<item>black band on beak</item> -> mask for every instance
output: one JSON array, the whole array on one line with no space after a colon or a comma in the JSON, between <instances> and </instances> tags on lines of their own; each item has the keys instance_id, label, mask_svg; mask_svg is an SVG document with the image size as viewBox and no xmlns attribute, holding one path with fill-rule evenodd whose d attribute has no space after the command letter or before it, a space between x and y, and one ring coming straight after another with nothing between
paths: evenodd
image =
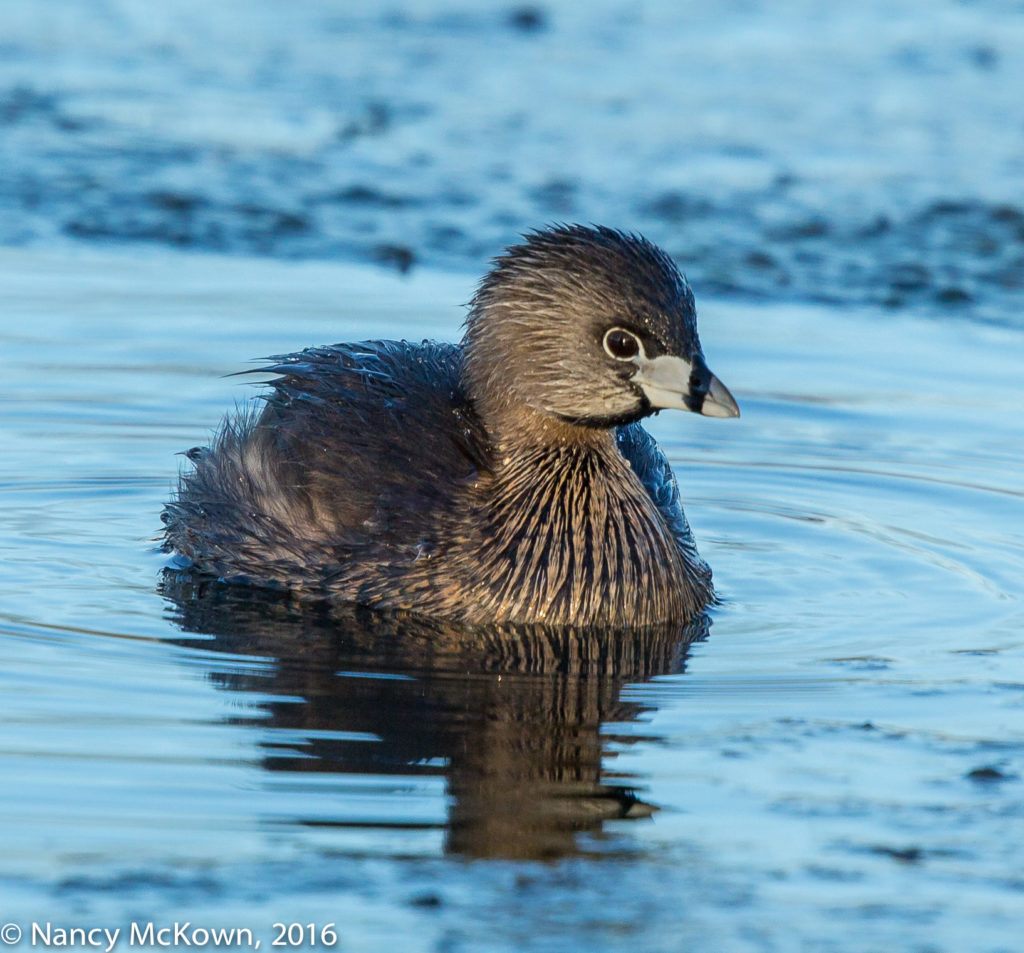
<instances>
[{"instance_id":1,"label":"black band on beak","mask_svg":"<svg viewBox=\"0 0 1024 953\"><path fill-rule=\"evenodd\" d=\"M688 409L696 413L701 413L713 376L702 355L696 354L691 361L691 372L688 384L688 391L682 396Z\"/></svg>"}]
</instances>

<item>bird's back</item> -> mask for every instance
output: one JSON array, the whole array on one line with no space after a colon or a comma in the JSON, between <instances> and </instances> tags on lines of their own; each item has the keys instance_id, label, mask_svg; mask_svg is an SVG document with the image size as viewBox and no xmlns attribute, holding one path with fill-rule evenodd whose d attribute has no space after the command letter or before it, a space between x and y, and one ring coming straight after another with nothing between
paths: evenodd
<instances>
[{"instance_id":1,"label":"bird's back","mask_svg":"<svg viewBox=\"0 0 1024 953\"><path fill-rule=\"evenodd\" d=\"M458 346L426 342L420 345L388 341L319 347L278 358L261 370L277 374L262 410L227 420L212 447L191 452L196 469L182 477L178 497L165 511L167 546L192 559L198 567L227 579L304 590L338 589L332 578L345 565L360 564L368 574L417 558L428 543L438 514L452 510L454 497L485 463L484 438L460 383L460 355Z\"/></svg>"}]
</instances>

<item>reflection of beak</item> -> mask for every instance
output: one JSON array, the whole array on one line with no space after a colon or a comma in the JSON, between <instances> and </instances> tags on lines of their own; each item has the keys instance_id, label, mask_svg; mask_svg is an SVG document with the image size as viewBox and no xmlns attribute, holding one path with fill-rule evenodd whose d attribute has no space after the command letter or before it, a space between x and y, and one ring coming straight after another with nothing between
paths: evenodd
<instances>
[{"instance_id":1,"label":"reflection of beak","mask_svg":"<svg viewBox=\"0 0 1024 953\"><path fill-rule=\"evenodd\" d=\"M740 413L737 403L727 388L708 368L702 356L697 354L691 363L677 356L663 355L650 359L641 356L635 359L638 368L631 379L640 386L653 409L685 409L708 416L721 418L738 417Z\"/></svg>"}]
</instances>

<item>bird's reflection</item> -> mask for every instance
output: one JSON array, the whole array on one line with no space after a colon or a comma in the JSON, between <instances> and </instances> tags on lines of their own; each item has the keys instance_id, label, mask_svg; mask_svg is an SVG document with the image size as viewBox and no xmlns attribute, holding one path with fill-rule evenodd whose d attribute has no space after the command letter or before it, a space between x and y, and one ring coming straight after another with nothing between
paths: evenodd
<instances>
[{"instance_id":1,"label":"bird's reflection","mask_svg":"<svg viewBox=\"0 0 1024 953\"><path fill-rule=\"evenodd\" d=\"M446 828L446 850L474 857L550 858L578 852L578 832L598 832L606 819L648 816L652 808L639 799L628 779L603 769L611 736L601 726L635 720L647 709L620 697L623 684L683 670L688 644L706 637L708 622L704 616L689 625L628 631L507 626L468 629L434 620L384 614L349 606L312 605L167 569L161 589L171 603L173 619L184 631L208 637L201 647L217 652L274 659L273 677L243 666L226 674L219 665L210 675L222 688L288 699L260 705L263 717L252 717L251 724L285 729L304 744L264 745L263 764L269 771L388 775L444 774L451 802Z\"/></svg>"}]
</instances>

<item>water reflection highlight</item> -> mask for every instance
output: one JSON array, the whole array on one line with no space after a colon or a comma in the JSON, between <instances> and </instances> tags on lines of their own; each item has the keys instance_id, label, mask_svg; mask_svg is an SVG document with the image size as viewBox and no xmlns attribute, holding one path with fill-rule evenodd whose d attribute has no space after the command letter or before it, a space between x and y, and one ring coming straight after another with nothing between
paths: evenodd
<instances>
[{"instance_id":1,"label":"water reflection highlight","mask_svg":"<svg viewBox=\"0 0 1024 953\"><path fill-rule=\"evenodd\" d=\"M195 647L194 635L213 636L201 648L219 653L273 660L272 672L243 665L236 670L210 669L209 678L224 690L272 696L258 706L259 713L235 721L260 729L263 768L272 773L355 775L372 778L444 776L448 798L445 851L470 857L553 858L583 852L577 834L600 832L607 820L649 817L655 806L645 803L628 776L605 770L611 725L637 721L651 706L622 698L624 685L683 670L689 644L708 635L709 620L702 616L689 625L628 630L579 629L505 625L468 628L407 615L381 614L360 607L299 603L281 595L233 587L183 571L166 570L160 590L172 602L172 618L186 634L177 642ZM290 818L297 825L407 827L421 823L403 816L369 820L349 817L341 797L335 814Z\"/></svg>"}]
</instances>

